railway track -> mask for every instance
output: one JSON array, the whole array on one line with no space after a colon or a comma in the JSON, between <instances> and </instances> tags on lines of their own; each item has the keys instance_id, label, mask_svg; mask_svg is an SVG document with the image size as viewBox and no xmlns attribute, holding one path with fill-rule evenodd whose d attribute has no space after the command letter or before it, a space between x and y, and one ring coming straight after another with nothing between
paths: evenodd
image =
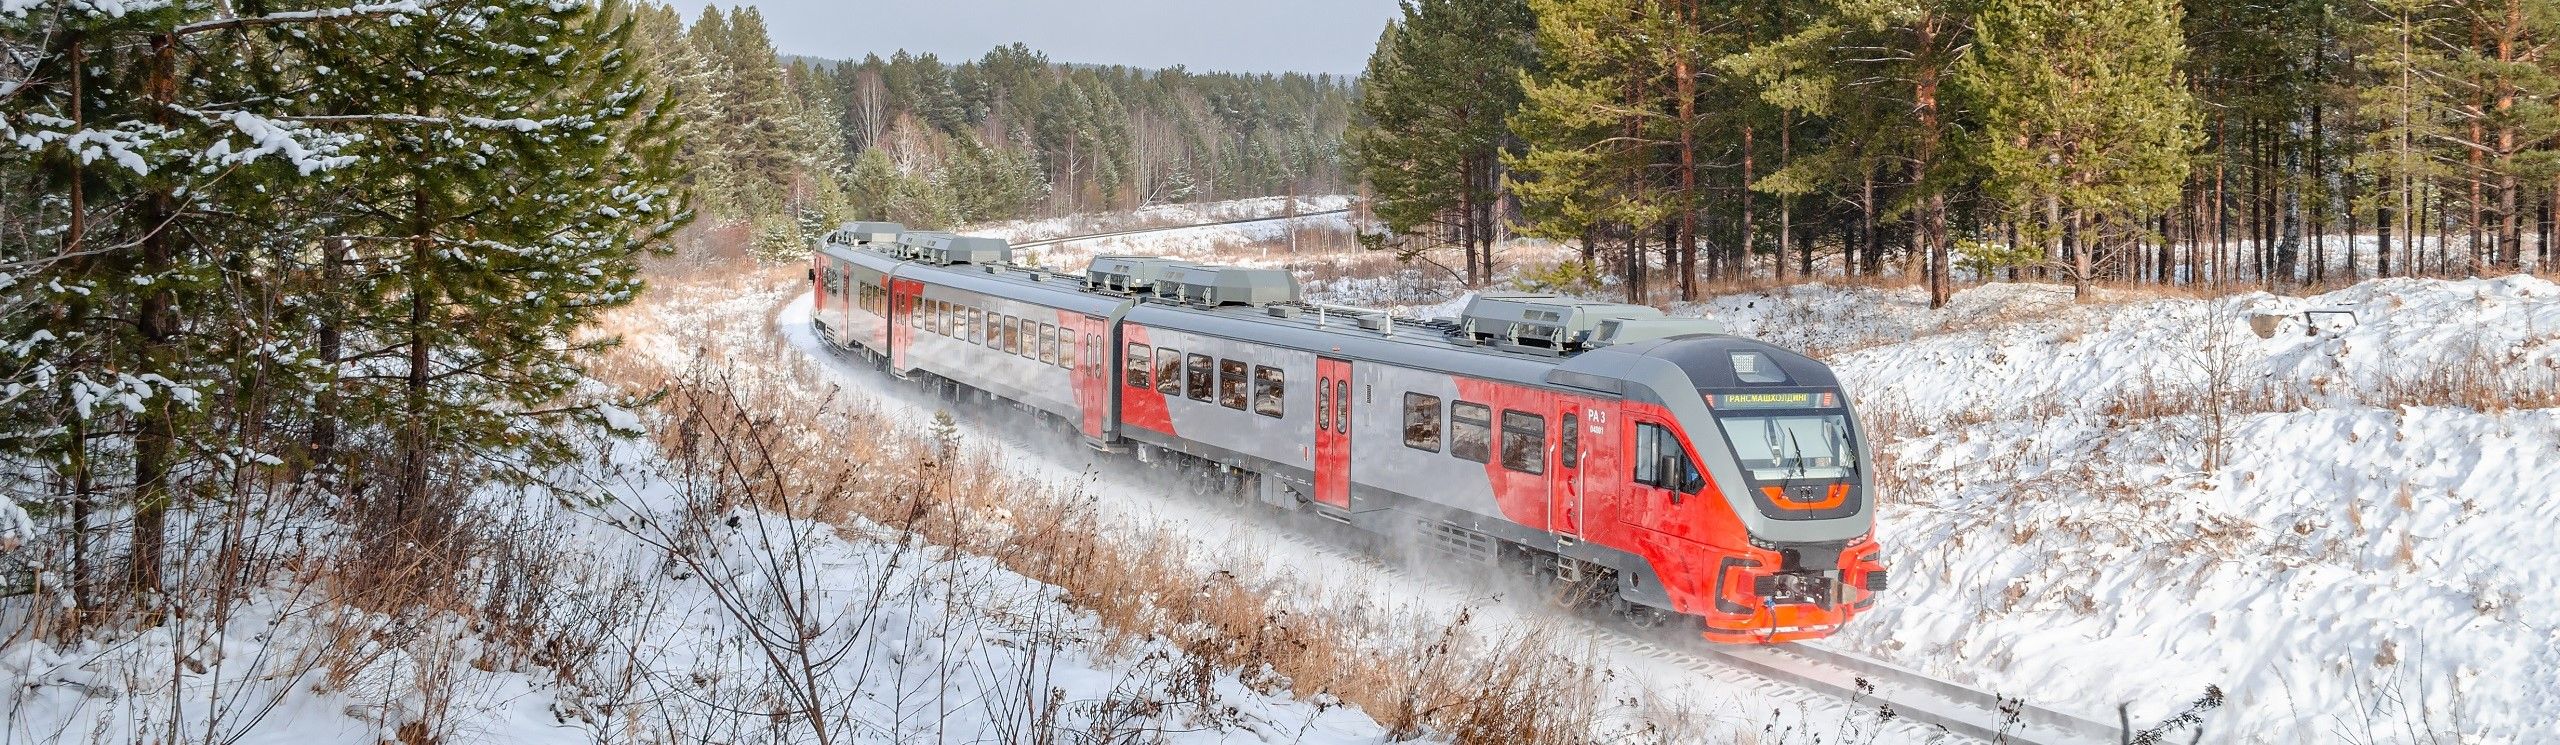
<instances>
[{"instance_id":1,"label":"railway track","mask_svg":"<svg viewBox=\"0 0 2560 745\"><path fill-rule=\"evenodd\" d=\"M1348 213L1348 208L1301 213L1290 216L1245 218L1185 225L1136 229L1113 232L1042 239L1011 243L1014 248L1032 248L1053 246L1068 243L1212 227L1267 222L1275 222Z\"/></svg>"},{"instance_id":2,"label":"railway track","mask_svg":"<svg viewBox=\"0 0 2560 745\"><path fill-rule=\"evenodd\" d=\"M2018 745L2093 745L2125 742L2119 725L2096 721L1937 678L1898 665L1807 643L1755 646L1714 645L1670 629L1643 629L1588 613L1561 616L1610 648L1728 680L1741 679L1805 692L1844 703L1850 711L1867 711L1933 732L1965 740ZM1309 550L1370 567L1388 570L1446 591L1473 595L1487 588L1462 586L1459 581L1400 566L1369 551L1337 541L1317 530L1271 530L1273 536ZM1344 213L1349 210L1331 210L1272 218L1253 218L1045 239L1012 244L1019 248L1228 225L1269 222ZM1027 439L1012 427L990 426L983 433L1016 450L1052 450L1057 443Z\"/></svg>"}]
</instances>

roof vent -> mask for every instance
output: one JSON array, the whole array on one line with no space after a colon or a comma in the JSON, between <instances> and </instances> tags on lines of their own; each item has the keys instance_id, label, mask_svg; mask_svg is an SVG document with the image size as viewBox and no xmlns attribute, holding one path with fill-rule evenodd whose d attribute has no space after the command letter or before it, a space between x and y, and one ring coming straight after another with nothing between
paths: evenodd
<instances>
[{"instance_id":1,"label":"roof vent","mask_svg":"<svg viewBox=\"0 0 2560 745\"><path fill-rule=\"evenodd\" d=\"M960 236L942 232L907 233L900 237L898 253L904 258L940 265L974 264L983 265L1003 264L1011 258L1011 248L1004 239Z\"/></svg>"},{"instance_id":2,"label":"roof vent","mask_svg":"<svg viewBox=\"0 0 2560 745\"><path fill-rule=\"evenodd\" d=\"M1299 289L1293 276L1287 270L1183 265L1172 265L1163 268L1156 285L1156 294L1183 302L1211 306L1236 305L1265 305L1270 303L1293 302L1299 300Z\"/></svg>"},{"instance_id":3,"label":"roof vent","mask_svg":"<svg viewBox=\"0 0 2560 745\"><path fill-rule=\"evenodd\" d=\"M1088 267L1085 278L1086 288L1093 290L1126 293L1140 293L1153 292L1166 269L1183 265L1174 259L1156 257L1102 256L1094 258Z\"/></svg>"},{"instance_id":4,"label":"roof vent","mask_svg":"<svg viewBox=\"0 0 2560 745\"><path fill-rule=\"evenodd\" d=\"M1573 352L1599 345L1594 334L1606 322L1664 318L1663 312L1651 307L1583 300L1554 294L1489 292L1479 294L1469 302L1462 315L1462 329L1456 333L1476 340L1518 347Z\"/></svg>"},{"instance_id":5,"label":"roof vent","mask_svg":"<svg viewBox=\"0 0 2560 745\"><path fill-rule=\"evenodd\" d=\"M1590 341L1589 346L1594 348L1616 344L1625 344L1656 339L1693 335L1720 335L1728 333L1727 326L1712 319L1655 317L1651 318L1614 319L1603 322Z\"/></svg>"},{"instance_id":6,"label":"roof vent","mask_svg":"<svg viewBox=\"0 0 2560 745\"><path fill-rule=\"evenodd\" d=\"M1265 309L1269 315L1276 318L1289 319L1297 318L1300 314L1300 310L1297 306L1289 305L1268 305Z\"/></svg>"},{"instance_id":7,"label":"roof vent","mask_svg":"<svg viewBox=\"0 0 2560 745\"><path fill-rule=\"evenodd\" d=\"M903 225L896 223L872 222L847 222L824 238L827 244L855 247L876 245L895 246L906 231Z\"/></svg>"}]
</instances>

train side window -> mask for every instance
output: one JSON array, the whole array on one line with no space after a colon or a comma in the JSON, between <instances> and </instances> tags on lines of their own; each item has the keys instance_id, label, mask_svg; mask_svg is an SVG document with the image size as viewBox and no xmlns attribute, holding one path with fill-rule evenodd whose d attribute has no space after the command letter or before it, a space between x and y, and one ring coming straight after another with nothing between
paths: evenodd
<instances>
[{"instance_id":1,"label":"train side window","mask_svg":"<svg viewBox=\"0 0 2560 745\"><path fill-rule=\"evenodd\" d=\"M1657 486L1662 486L1658 432L1662 430L1654 424L1639 423L1635 429L1636 450L1632 480L1636 483Z\"/></svg>"},{"instance_id":2,"label":"train side window","mask_svg":"<svg viewBox=\"0 0 2560 745\"><path fill-rule=\"evenodd\" d=\"M1285 382L1283 369L1267 366L1255 366L1254 409L1260 415L1280 419L1285 413Z\"/></svg>"},{"instance_id":3,"label":"train side window","mask_svg":"<svg viewBox=\"0 0 2560 745\"><path fill-rule=\"evenodd\" d=\"M1542 416L1505 409L1502 416L1502 463L1506 469L1529 474L1543 474L1546 450L1546 422Z\"/></svg>"},{"instance_id":4,"label":"train side window","mask_svg":"<svg viewBox=\"0 0 2560 745\"><path fill-rule=\"evenodd\" d=\"M1019 333L1020 328L1014 321L1014 316L1007 315L1002 317L1002 323L1003 351L1009 354L1018 354L1022 348Z\"/></svg>"},{"instance_id":5,"label":"train side window","mask_svg":"<svg viewBox=\"0 0 2560 745\"><path fill-rule=\"evenodd\" d=\"M1334 393L1334 430L1339 433L1349 433L1350 427L1350 381L1346 379L1337 381Z\"/></svg>"},{"instance_id":6,"label":"train side window","mask_svg":"<svg viewBox=\"0 0 2560 745\"><path fill-rule=\"evenodd\" d=\"M919 296L906 296L901 299L901 306L910 323L911 329L923 329L924 314L920 312Z\"/></svg>"},{"instance_id":7,"label":"train side window","mask_svg":"<svg viewBox=\"0 0 2560 745\"><path fill-rule=\"evenodd\" d=\"M1487 405L1457 400L1451 404L1449 434L1451 454L1459 458L1480 463L1491 462L1491 410Z\"/></svg>"},{"instance_id":8,"label":"train side window","mask_svg":"<svg viewBox=\"0 0 2560 745\"><path fill-rule=\"evenodd\" d=\"M1077 334L1072 328L1062 327L1057 327L1057 353L1055 363L1059 368L1073 369L1077 355Z\"/></svg>"},{"instance_id":9,"label":"train side window","mask_svg":"<svg viewBox=\"0 0 2560 745\"><path fill-rule=\"evenodd\" d=\"M1088 333L1085 337L1086 341L1085 347L1086 367L1098 369L1103 365L1104 351L1108 345L1099 334Z\"/></svg>"},{"instance_id":10,"label":"train side window","mask_svg":"<svg viewBox=\"0 0 2560 745\"><path fill-rule=\"evenodd\" d=\"M1152 351L1149 346L1133 342L1128 345L1126 365L1124 369L1125 384L1132 389L1146 389L1152 387L1152 382L1149 374L1152 356Z\"/></svg>"},{"instance_id":11,"label":"train side window","mask_svg":"<svg viewBox=\"0 0 2560 745\"><path fill-rule=\"evenodd\" d=\"M1236 410L1242 411L1248 409L1248 363L1231 359L1219 361L1219 384L1218 397L1220 405Z\"/></svg>"},{"instance_id":12,"label":"train side window","mask_svg":"<svg viewBox=\"0 0 2560 745\"><path fill-rule=\"evenodd\" d=\"M1039 337L1040 341L1039 359L1044 363L1051 364L1056 364L1059 358L1058 349L1058 331L1056 326L1052 324L1041 324Z\"/></svg>"},{"instance_id":13,"label":"train side window","mask_svg":"<svg viewBox=\"0 0 2560 745\"><path fill-rule=\"evenodd\" d=\"M1212 357L1204 354L1190 354L1187 359L1186 397L1196 401L1211 402L1214 383L1214 362Z\"/></svg>"},{"instance_id":14,"label":"train side window","mask_svg":"<svg viewBox=\"0 0 2560 745\"><path fill-rule=\"evenodd\" d=\"M1316 398L1316 422L1320 431L1331 431L1332 411L1332 393L1334 389L1334 381L1328 377L1320 377L1319 387Z\"/></svg>"},{"instance_id":15,"label":"train side window","mask_svg":"<svg viewBox=\"0 0 2560 745\"><path fill-rule=\"evenodd\" d=\"M1039 350L1038 339L1038 323L1031 319L1019 319L1019 325L1021 341L1020 355L1028 359L1037 359Z\"/></svg>"},{"instance_id":16,"label":"train side window","mask_svg":"<svg viewBox=\"0 0 2560 745\"><path fill-rule=\"evenodd\" d=\"M1442 401L1439 397L1407 392L1404 397L1404 441L1408 447L1436 453L1442 448Z\"/></svg>"},{"instance_id":17,"label":"train side window","mask_svg":"<svg viewBox=\"0 0 2560 745\"><path fill-rule=\"evenodd\" d=\"M935 302L936 312L935 318L936 326L936 333L946 336L956 337L953 321L953 307L948 301L939 301Z\"/></svg>"},{"instance_id":18,"label":"train side window","mask_svg":"<svg viewBox=\"0 0 2560 745\"><path fill-rule=\"evenodd\" d=\"M1181 367L1182 353L1175 349L1160 348L1156 351L1155 368L1157 390L1168 397L1181 395Z\"/></svg>"},{"instance_id":19,"label":"train side window","mask_svg":"<svg viewBox=\"0 0 2560 745\"><path fill-rule=\"evenodd\" d=\"M972 344L980 344L983 340L983 311L978 308L972 307L965 310L966 317L965 321L964 340Z\"/></svg>"},{"instance_id":20,"label":"train side window","mask_svg":"<svg viewBox=\"0 0 2560 745\"><path fill-rule=\"evenodd\" d=\"M1578 468L1579 454L1579 418L1574 414L1568 413L1561 416L1559 432L1559 462L1562 467L1568 469Z\"/></svg>"},{"instance_id":21,"label":"train side window","mask_svg":"<svg viewBox=\"0 0 2560 745\"><path fill-rule=\"evenodd\" d=\"M1639 423L1637 429L1637 449L1634 481L1673 491L1677 494L1696 494L1705 487L1704 477L1677 438L1670 430L1659 425Z\"/></svg>"}]
</instances>

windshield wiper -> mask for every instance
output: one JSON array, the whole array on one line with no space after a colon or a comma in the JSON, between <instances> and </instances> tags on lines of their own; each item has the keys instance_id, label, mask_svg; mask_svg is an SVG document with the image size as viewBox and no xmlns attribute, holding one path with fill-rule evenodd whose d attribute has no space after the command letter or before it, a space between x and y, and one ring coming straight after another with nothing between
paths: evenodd
<instances>
[{"instance_id":1,"label":"windshield wiper","mask_svg":"<svg viewBox=\"0 0 2560 745\"><path fill-rule=\"evenodd\" d=\"M1787 439L1791 453L1783 462L1787 463L1792 470L1790 479L1801 477L1805 471L1805 460L1800 442L1791 428L1787 433Z\"/></svg>"}]
</instances>

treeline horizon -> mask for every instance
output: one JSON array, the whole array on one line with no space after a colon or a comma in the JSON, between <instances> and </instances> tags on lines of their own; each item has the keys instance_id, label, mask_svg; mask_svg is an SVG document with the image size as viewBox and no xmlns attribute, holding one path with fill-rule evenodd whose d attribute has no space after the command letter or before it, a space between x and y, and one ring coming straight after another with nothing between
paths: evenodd
<instances>
[{"instance_id":1,"label":"treeline horizon","mask_svg":"<svg viewBox=\"0 0 2560 745\"><path fill-rule=\"evenodd\" d=\"M637 11L639 46L684 108L690 145L685 158L707 231L741 230L763 256L788 256L843 219L886 220L924 228L1170 203L1346 190L1348 179L1339 148L1357 96L1353 79L1329 74L1208 72L1055 62L1021 43L1000 46L975 59L947 62L936 54L899 51L850 61L777 53L761 12L753 6L707 8L688 22L672 5L645 3Z\"/></svg>"},{"instance_id":2,"label":"treeline horizon","mask_svg":"<svg viewBox=\"0 0 2560 745\"><path fill-rule=\"evenodd\" d=\"M2061 278L2085 290L2094 281L2294 287L2373 276L2476 274L2549 266L2555 202L2560 202L2560 83L2546 50L2560 35L2560 5L2524 0L2290 0L2260 5L2164 0L1748 0L1406 0L1370 62L1348 150L1388 232L1369 241L1413 255L1459 246L1475 282L1490 280L1495 239L1508 231L1583 243L1587 268L1613 274L1630 299L1658 284L1695 299L1700 281L1816 275L1925 277L1934 305L1944 305L1956 275Z\"/></svg>"}]
</instances>

